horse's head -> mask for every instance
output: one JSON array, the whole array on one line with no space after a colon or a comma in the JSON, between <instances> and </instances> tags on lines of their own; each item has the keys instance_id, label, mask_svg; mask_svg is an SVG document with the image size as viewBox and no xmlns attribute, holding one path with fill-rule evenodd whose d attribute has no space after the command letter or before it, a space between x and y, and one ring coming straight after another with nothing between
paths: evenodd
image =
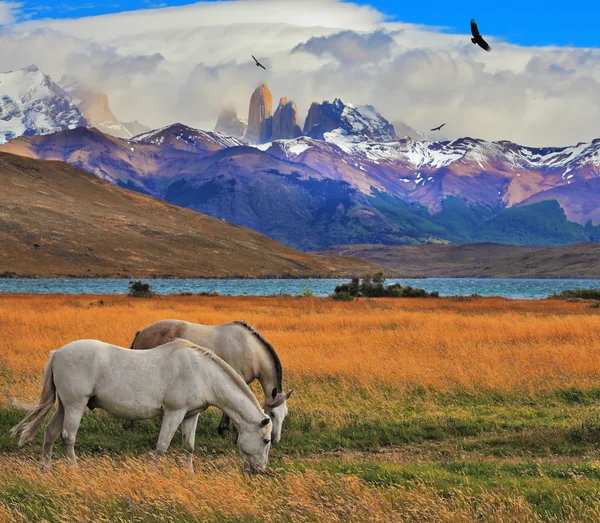
<instances>
[{"instance_id":1,"label":"horse's head","mask_svg":"<svg viewBox=\"0 0 600 523\"><path fill-rule=\"evenodd\" d=\"M256 425L251 425L240 431L238 435L237 442L240 452L241 457L244 463L244 468L247 473L261 473L265 471L267 466L268 456L271 443L272 424L270 418L266 417Z\"/></svg>"},{"instance_id":2,"label":"horse's head","mask_svg":"<svg viewBox=\"0 0 600 523\"><path fill-rule=\"evenodd\" d=\"M283 422L287 415L288 414L287 401L293 392L293 389L288 393L279 392L277 388L274 388L271 396L266 402L264 406L264 411L271 419L273 424L272 441L275 444L280 441Z\"/></svg>"}]
</instances>

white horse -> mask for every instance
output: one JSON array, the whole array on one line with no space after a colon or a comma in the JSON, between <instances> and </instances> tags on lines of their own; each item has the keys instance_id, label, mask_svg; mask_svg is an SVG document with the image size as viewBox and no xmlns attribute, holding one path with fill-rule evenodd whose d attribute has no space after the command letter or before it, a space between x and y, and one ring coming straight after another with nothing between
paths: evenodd
<instances>
[{"instance_id":1,"label":"white horse","mask_svg":"<svg viewBox=\"0 0 600 523\"><path fill-rule=\"evenodd\" d=\"M136 350L144 350L153 348L176 339L186 339L195 344L208 348L225 361L249 384L258 378L265 395L264 411L271 418L273 425L272 441L277 444L280 440L283 422L288 413L287 402L293 391L283 393L283 369L276 351L265 338L247 323L238 321L215 326L209 326L177 320L163 320L154 323L137 333L130 348ZM224 438L229 430L229 418L226 412L222 416L218 431Z\"/></svg>"},{"instance_id":2,"label":"white horse","mask_svg":"<svg viewBox=\"0 0 600 523\"><path fill-rule=\"evenodd\" d=\"M163 414L162 423L155 454L155 463L166 453L176 429L181 424L184 450L188 453L188 465L192 468L196 426L200 413L212 404L227 413L237 426L239 434L237 441L246 472L262 472L266 469L271 440L272 423L261 408L251 390L232 368L211 352L186 340L177 340L144 353L126 349L94 340L79 340L50 353L44 374L40 399L36 405L28 407L29 414L10 431L13 437L20 433L19 446L32 440L38 427L49 413L58 397L58 408L45 430L43 449L42 469L50 465L54 441L61 435L66 445L68 460L76 465L74 446L77 432L85 407L101 408L115 415L130 420L147 419Z\"/></svg>"}]
</instances>

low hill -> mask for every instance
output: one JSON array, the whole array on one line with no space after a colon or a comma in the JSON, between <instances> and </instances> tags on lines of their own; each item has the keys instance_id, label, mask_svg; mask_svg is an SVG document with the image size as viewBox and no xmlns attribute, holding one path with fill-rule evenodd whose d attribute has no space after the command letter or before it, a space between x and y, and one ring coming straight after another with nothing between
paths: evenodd
<instances>
[{"instance_id":1,"label":"low hill","mask_svg":"<svg viewBox=\"0 0 600 523\"><path fill-rule=\"evenodd\" d=\"M74 276L135 277L169 276L178 277L219 277L344 276L375 269L370 263L336 256L317 256L292 249L254 231L112 185L94 176L62 162L37 160L0 152L0 273L12 273L23 276L56 277Z\"/></svg>"},{"instance_id":2,"label":"low hill","mask_svg":"<svg viewBox=\"0 0 600 523\"><path fill-rule=\"evenodd\" d=\"M355 256L372 262L407 277L464 277L511 278L600 278L600 244L590 242L558 247L520 247L488 243L481 243L461 245L444 245L440 244L411 246L360 245L338 246L320 252L321 254L351 256Z\"/></svg>"}]
</instances>

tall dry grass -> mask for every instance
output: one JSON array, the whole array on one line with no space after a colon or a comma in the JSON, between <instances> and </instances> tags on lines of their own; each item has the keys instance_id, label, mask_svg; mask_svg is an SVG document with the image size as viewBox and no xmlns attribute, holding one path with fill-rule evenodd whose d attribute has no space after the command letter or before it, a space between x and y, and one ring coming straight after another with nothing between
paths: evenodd
<instances>
[{"instance_id":1,"label":"tall dry grass","mask_svg":"<svg viewBox=\"0 0 600 523\"><path fill-rule=\"evenodd\" d=\"M487 299L459 302L451 300L382 300L342 303L319 299L161 297L138 299L115 296L0 296L0 408L6 408L11 395L28 401L36 398L48 352L76 339L95 338L128 347L136 331L158 319L177 318L209 324L246 319L271 341L281 356L289 387L301 385L290 407L298 418L316 414L334 424L351 423L344 416L357 404L370 411L370 424L386 418L386 402L400 404L397 395L421 385L445 392L491 390L532 394L570 387L595 388L600 376L599 311L584 304L555 301L527 302ZM353 462L340 454L299 458L277 451L267 477L243 477L233 451L225 456L200 450L193 477L173 464L180 444L176 443L159 472L148 471L148 458L113 454L81 457L79 470L69 470L60 454L50 474L40 474L37 462L38 448L0 455L0 521L187 521L191 520L214 521L547 521L544 510L560 521L600 520L600 505L588 502L599 495L595 462L570 480L563 480L564 473L549 477L553 463L530 480L528 467L489 486L489 469L466 476L437 467L448 451L436 447L424 455L406 453L407 472L396 470L393 484L368 473L368 466L360 473L352 472ZM441 423L448 417L433 404L423 423ZM386 471L386 457L371 453L366 464L379 463ZM331 463L347 463L349 472L330 472ZM402 485L401 478L416 478Z\"/></svg>"},{"instance_id":2,"label":"tall dry grass","mask_svg":"<svg viewBox=\"0 0 600 523\"><path fill-rule=\"evenodd\" d=\"M0 499L0 521L91 521L114 522L149 521L252 521L345 522L349 521L382 522L397 521L418 522L525 521L540 522L549 520L538 512L526 495L510 489L449 488L443 493L425 483L408 488L396 485L378 486L366 483L355 477L312 471L293 471L254 478L240 476L236 466L229 459L203 466L196 475L190 475L181 469L166 463L159 472L150 472L146 461L131 458L119 462L110 458L82 459L80 469L72 470L62 464L56 464L53 474L42 474L30 463L15 459L4 460L0 475L0 485L12 485L8 498ZM600 508L579 498L578 486L562 486L555 498L566 506L559 516L550 520L569 522L596 521L600 518ZM598 496L599 491L593 482L586 482L587 493ZM28 489L26 495L19 492L19 487Z\"/></svg>"},{"instance_id":3,"label":"tall dry grass","mask_svg":"<svg viewBox=\"0 0 600 523\"><path fill-rule=\"evenodd\" d=\"M159 319L176 318L207 324L217 324L234 320L246 320L260 330L275 346L282 360L288 381L336 378L350 382L357 380L364 386L384 383L399 388L421 385L447 391L456 388L472 390L526 391L530 393L574 386L584 388L597 386L600 375L600 313L584 304L555 301L521 302L493 299L457 302L450 299L430 300L383 300L342 303L319 299L161 297L150 299L134 299L125 297L3 296L0 300L0 399L5 405L7 397L16 395L31 400L39 393L39 383L49 352L75 339L93 338L128 347L136 331Z\"/></svg>"}]
</instances>

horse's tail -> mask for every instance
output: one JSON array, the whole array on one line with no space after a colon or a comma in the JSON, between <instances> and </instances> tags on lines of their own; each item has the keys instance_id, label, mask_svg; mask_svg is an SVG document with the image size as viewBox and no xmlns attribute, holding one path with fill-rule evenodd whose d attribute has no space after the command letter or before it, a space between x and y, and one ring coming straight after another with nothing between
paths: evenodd
<instances>
[{"instance_id":1,"label":"horse's tail","mask_svg":"<svg viewBox=\"0 0 600 523\"><path fill-rule=\"evenodd\" d=\"M38 402L34 405L23 405L14 398L12 404L18 408L30 411L24 419L10 430L11 436L17 436L20 432L19 446L22 446L33 439L39 426L51 410L55 402L56 396L56 390L53 378L53 374L52 363L54 355L54 351L51 353L45 369L42 384L42 390Z\"/></svg>"},{"instance_id":2,"label":"horse's tail","mask_svg":"<svg viewBox=\"0 0 600 523\"><path fill-rule=\"evenodd\" d=\"M132 350L135 344L135 340L136 342L137 338L141 332L142 331L137 331L132 342L130 346L130 350L131 348Z\"/></svg>"}]
</instances>

